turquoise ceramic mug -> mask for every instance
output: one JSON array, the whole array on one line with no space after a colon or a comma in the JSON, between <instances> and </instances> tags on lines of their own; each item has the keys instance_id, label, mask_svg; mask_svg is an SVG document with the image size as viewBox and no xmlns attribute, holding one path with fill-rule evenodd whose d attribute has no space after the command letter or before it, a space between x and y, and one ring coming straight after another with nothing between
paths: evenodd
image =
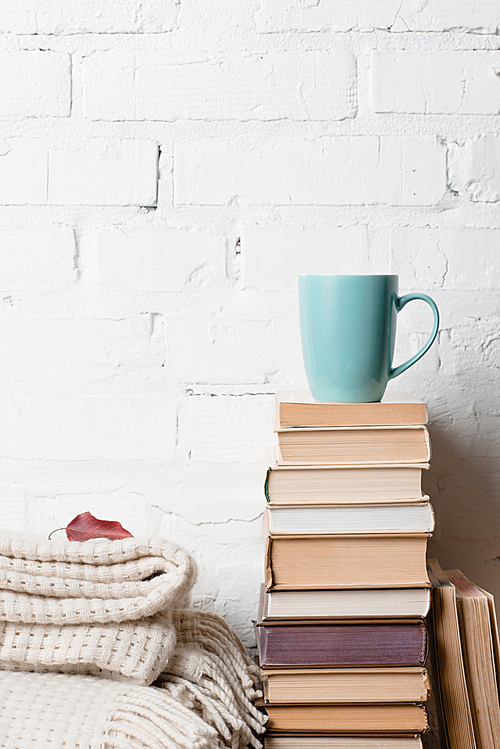
<instances>
[{"instance_id":1,"label":"turquoise ceramic mug","mask_svg":"<svg viewBox=\"0 0 500 749\"><path fill-rule=\"evenodd\" d=\"M398 297L398 275L300 275L299 280L299 303L301 340L306 373L311 392L315 400L345 402L375 402L382 398L389 380L401 374L425 354L436 338L439 324L439 313L435 302L425 294L413 293ZM432 332L426 344L411 359L396 367L392 366L395 341L397 315L407 303L414 300L422 300L429 304L435 314Z\"/></svg>"}]
</instances>

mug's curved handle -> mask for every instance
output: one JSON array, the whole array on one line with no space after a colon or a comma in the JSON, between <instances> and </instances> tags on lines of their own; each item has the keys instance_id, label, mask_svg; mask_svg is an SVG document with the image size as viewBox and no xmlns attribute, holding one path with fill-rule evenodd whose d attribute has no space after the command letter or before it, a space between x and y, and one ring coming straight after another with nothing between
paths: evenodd
<instances>
[{"instance_id":1,"label":"mug's curved handle","mask_svg":"<svg viewBox=\"0 0 500 749\"><path fill-rule=\"evenodd\" d=\"M430 297L424 294L416 293L412 293L396 298L396 311L400 312L407 303L414 300L421 300L427 302L433 311L434 317L433 329L428 340L418 353L402 364L390 370L389 379L395 378L419 360L428 350L435 340L438 331L439 323L439 312L436 304Z\"/></svg>"}]
</instances>

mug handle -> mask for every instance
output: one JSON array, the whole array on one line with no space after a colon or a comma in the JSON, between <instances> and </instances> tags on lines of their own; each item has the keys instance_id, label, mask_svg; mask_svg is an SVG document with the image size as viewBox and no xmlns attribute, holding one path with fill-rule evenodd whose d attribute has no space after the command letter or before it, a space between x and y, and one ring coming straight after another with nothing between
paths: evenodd
<instances>
[{"instance_id":1,"label":"mug handle","mask_svg":"<svg viewBox=\"0 0 500 749\"><path fill-rule=\"evenodd\" d=\"M435 340L438 331L439 323L439 312L436 304L430 297L424 294L416 293L411 293L401 297L397 297L395 302L396 310L399 313L408 302L415 300L421 300L426 302L432 309L434 316L434 322L432 331L428 340L422 348L412 357L402 364L390 370L389 379L393 379L405 371L422 357L428 350Z\"/></svg>"}]
</instances>

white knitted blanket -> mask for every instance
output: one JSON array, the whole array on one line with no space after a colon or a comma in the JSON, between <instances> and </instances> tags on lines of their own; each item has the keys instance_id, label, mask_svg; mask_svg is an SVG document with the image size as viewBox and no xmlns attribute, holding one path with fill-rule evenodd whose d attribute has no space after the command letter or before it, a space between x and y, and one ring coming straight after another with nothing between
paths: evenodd
<instances>
[{"instance_id":1,"label":"white knitted blanket","mask_svg":"<svg viewBox=\"0 0 500 749\"><path fill-rule=\"evenodd\" d=\"M253 705L258 672L233 630L217 615L184 609L196 573L193 559L184 549L166 541L133 539L59 543L0 536L0 669L0 749L208 749L262 747L257 736L263 732L266 719Z\"/></svg>"},{"instance_id":2,"label":"white knitted blanket","mask_svg":"<svg viewBox=\"0 0 500 749\"><path fill-rule=\"evenodd\" d=\"M0 669L50 671L98 675L143 685L151 684L167 666L174 654L176 634L172 619L173 611L186 604L197 571L190 553L175 544L160 540L127 538L119 541L53 542L0 536Z\"/></svg>"},{"instance_id":3,"label":"white knitted blanket","mask_svg":"<svg viewBox=\"0 0 500 749\"><path fill-rule=\"evenodd\" d=\"M252 701L258 694L253 688L257 669L247 657L237 637L220 617L200 612L184 611L177 613L175 623L181 643L170 673L163 674L156 686L136 686L88 676L58 674L0 672L0 749L243 749L250 746L260 749L261 743L256 736L264 731L265 717L253 706Z\"/></svg>"}]
</instances>

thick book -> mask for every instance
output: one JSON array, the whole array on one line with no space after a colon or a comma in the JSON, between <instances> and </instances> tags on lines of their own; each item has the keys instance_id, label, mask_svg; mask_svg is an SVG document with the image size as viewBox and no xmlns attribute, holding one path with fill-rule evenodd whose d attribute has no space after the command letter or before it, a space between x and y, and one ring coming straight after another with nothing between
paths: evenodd
<instances>
[{"instance_id":1,"label":"thick book","mask_svg":"<svg viewBox=\"0 0 500 749\"><path fill-rule=\"evenodd\" d=\"M381 402L369 403L353 403L323 402L314 400L308 391L276 393L277 424L279 428L300 427L358 426L375 425L422 425L428 422L428 413L427 406L422 402L403 392L387 390Z\"/></svg>"},{"instance_id":2,"label":"thick book","mask_svg":"<svg viewBox=\"0 0 500 749\"><path fill-rule=\"evenodd\" d=\"M422 741L419 735L412 736L390 737L379 734L375 736L368 736L316 735L297 735L281 733L266 734L265 743L265 749L422 749Z\"/></svg>"},{"instance_id":3,"label":"thick book","mask_svg":"<svg viewBox=\"0 0 500 749\"><path fill-rule=\"evenodd\" d=\"M319 464L414 463L424 463L430 460L430 443L428 431L425 426L392 427L388 426L371 426L363 427L295 428L277 430L279 448L281 457L280 462L284 464Z\"/></svg>"},{"instance_id":4,"label":"thick book","mask_svg":"<svg viewBox=\"0 0 500 749\"><path fill-rule=\"evenodd\" d=\"M357 587L362 588L421 587L429 586L426 564L426 554L428 534L414 534L408 535L388 534L325 535L310 534L306 535L290 535L268 536L266 543L265 562L265 583L267 588L277 590L339 588Z\"/></svg>"},{"instance_id":5,"label":"thick book","mask_svg":"<svg viewBox=\"0 0 500 749\"><path fill-rule=\"evenodd\" d=\"M383 734L394 733L416 733L426 731L428 726L426 710L422 703L386 703L308 704L266 703L262 700L255 703L265 709L269 717L268 728L273 731L312 733L318 732L369 733L379 732Z\"/></svg>"},{"instance_id":6,"label":"thick book","mask_svg":"<svg viewBox=\"0 0 500 749\"><path fill-rule=\"evenodd\" d=\"M500 745L500 709L495 652L497 648L495 627L497 621L492 627L492 613L487 594L458 570L449 570L444 572L455 588L466 680L470 702L476 743L480 749L498 749Z\"/></svg>"},{"instance_id":7,"label":"thick book","mask_svg":"<svg viewBox=\"0 0 500 749\"><path fill-rule=\"evenodd\" d=\"M430 592L428 588L398 588L321 590L273 590L268 592L263 584L261 588L258 622L284 624L291 620L307 622L333 618L340 619L366 618L423 617L428 614L430 606Z\"/></svg>"},{"instance_id":8,"label":"thick book","mask_svg":"<svg viewBox=\"0 0 500 749\"><path fill-rule=\"evenodd\" d=\"M474 733L471 708L466 680L455 588L441 568L436 559L430 559L427 564L432 588L432 607L434 644L442 708L449 749L477 749Z\"/></svg>"},{"instance_id":9,"label":"thick book","mask_svg":"<svg viewBox=\"0 0 500 749\"><path fill-rule=\"evenodd\" d=\"M429 501L417 504L388 505L318 506L279 506L269 505L264 512L264 535L294 534L324 533L431 533L434 529L434 514Z\"/></svg>"},{"instance_id":10,"label":"thick book","mask_svg":"<svg viewBox=\"0 0 500 749\"><path fill-rule=\"evenodd\" d=\"M380 702L382 697L385 703L418 702L427 701L429 694L429 684L425 669L413 667L396 668L303 669L263 670L262 675L264 698L266 702L295 704L312 703Z\"/></svg>"},{"instance_id":11,"label":"thick book","mask_svg":"<svg viewBox=\"0 0 500 749\"><path fill-rule=\"evenodd\" d=\"M316 667L381 666L421 666L425 663L427 652L427 636L425 627L422 620L411 622L349 622L322 624L297 624L269 625L257 623L255 630L261 668L312 666Z\"/></svg>"},{"instance_id":12,"label":"thick book","mask_svg":"<svg viewBox=\"0 0 500 749\"><path fill-rule=\"evenodd\" d=\"M268 470L264 488L267 501L276 504L322 505L360 503L396 503L417 501L424 498L422 490L422 472L430 467L428 463L415 464L384 465L362 464L356 466L339 464L318 466L310 465L276 465Z\"/></svg>"}]
</instances>

